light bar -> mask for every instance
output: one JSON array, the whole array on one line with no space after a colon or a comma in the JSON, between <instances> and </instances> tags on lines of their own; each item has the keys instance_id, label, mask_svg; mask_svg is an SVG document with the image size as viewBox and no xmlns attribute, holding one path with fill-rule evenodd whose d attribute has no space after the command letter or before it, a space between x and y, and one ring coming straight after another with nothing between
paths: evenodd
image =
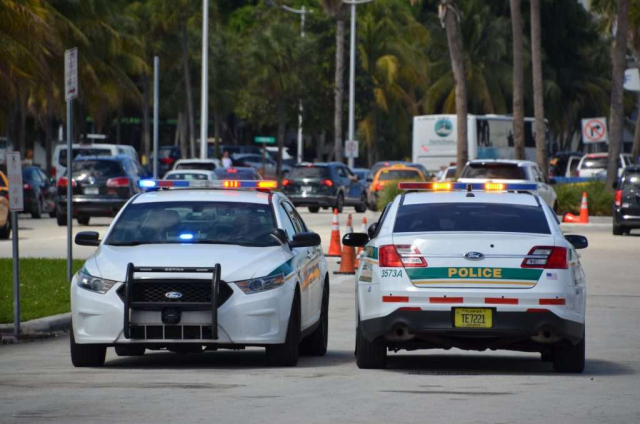
<instances>
[{"instance_id":1,"label":"light bar","mask_svg":"<svg viewBox=\"0 0 640 424\"><path fill-rule=\"evenodd\" d=\"M398 182L398 188L402 190L446 191L524 191L531 192L537 190L537 184L515 183L498 183L494 182L478 183L444 182Z\"/></svg>"},{"instance_id":2,"label":"light bar","mask_svg":"<svg viewBox=\"0 0 640 424\"><path fill-rule=\"evenodd\" d=\"M179 180L155 180L148 179L141 180L139 184L141 188L145 189L164 188L200 188L223 189L273 189L277 188L277 181L265 180Z\"/></svg>"}]
</instances>

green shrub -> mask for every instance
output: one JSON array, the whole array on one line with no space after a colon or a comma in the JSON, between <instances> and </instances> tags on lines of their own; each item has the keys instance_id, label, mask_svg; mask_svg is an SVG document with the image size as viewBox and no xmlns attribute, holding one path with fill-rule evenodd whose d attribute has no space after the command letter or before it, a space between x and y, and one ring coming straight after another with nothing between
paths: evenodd
<instances>
[{"instance_id":1,"label":"green shrub","mask_svg":"<svg viewBox=\"0 0 640 424\"><path fill-rule=\"evenodd\" d=\"M558 213L563 214L569 212L576 215L580 213L581 200L584 192L587 192L589 215L594 216L611 216L614 199L614 194L606 190L604 181L593 181L595 182L555 185L554 188L557 195L558 207Z\"/></svg>"},{"instance_id":2,"label":"green shrub","mask_svg":"<svg viewBox=\"0 0 640 424\"><path fill-rule=\"evenodd\" d=\"M391 181L386 184L384 188L380 191L379 196L377 203L377 207L378 211L382 211L387 204L392 202L398 194L400 194L405 191L398 188L398 181Z\"/></svg>"}]
</instances>

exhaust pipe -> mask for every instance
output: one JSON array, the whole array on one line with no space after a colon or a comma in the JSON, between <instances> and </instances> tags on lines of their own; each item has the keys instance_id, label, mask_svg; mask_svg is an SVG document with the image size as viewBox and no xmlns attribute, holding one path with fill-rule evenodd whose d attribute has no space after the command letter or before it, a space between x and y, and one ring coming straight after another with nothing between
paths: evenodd
<instances>
[{"instance_id":1,"label":"exhaust pipe","mask_svg":"<svg viewBox=\"0 0 640 424\"><path fill-rule=\"evenodd\" d=\"M398 342L402 342L411 340L415 338L415 335L409 333L408 328L406 324L396 324L388 334L387 332L386 339L389 341Z\"/></svg>"},{"instance_id":2,"label":"exhaust pipe","mask_svg":"<svg viewBox=\"0 0 640 424\"><path fill-rule=\"evenodd\" d=\"M540 328L537 334L531 337L532 340L539 343L547 343L545 344L555 343L561 340L563 338L559 336L554 328L550 326L544 326Z\"/></svg>"}]
</instances>

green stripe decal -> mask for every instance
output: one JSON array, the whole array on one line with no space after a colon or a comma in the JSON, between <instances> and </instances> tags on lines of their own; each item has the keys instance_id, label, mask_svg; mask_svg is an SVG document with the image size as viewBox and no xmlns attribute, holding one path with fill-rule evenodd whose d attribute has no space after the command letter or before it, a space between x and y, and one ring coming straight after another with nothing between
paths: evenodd
<instances>
[{"instance_id":1,"label":"green stripe decal","mask_svg":"<svg viewBox=\"0 0 640 424\"><path fill-rule=\"evenodd\" d=\"M365 254L367 258L378 259L378 248L371 246L366 246L365 249Z\"/></svg>"},{"instance_id":2,"label":"green stripe decal","mask_svg":"<svg viewBox=\"0 0 640 424\"><path fill-rule=\"evenodd\" d=\"M267 276L272 276L280 274L285 274L283 275L287 276L293 272L294 272L294 270L292 266L292 262L294 258L292 258L275 269Z\"/></svg>"},{"instance_id":3,"label":"green stripe decal","mask_svg":"<svg viewBox=\"0 0 640 424\"><path fill-rule=\"evenodd\" d=\"M501 268L493 268L451 267L434 267L432 268L405 268L410 280L446 279L465 280L513 280L538 281L543 271L539 269Z\"/></svg>"}]
</instances>

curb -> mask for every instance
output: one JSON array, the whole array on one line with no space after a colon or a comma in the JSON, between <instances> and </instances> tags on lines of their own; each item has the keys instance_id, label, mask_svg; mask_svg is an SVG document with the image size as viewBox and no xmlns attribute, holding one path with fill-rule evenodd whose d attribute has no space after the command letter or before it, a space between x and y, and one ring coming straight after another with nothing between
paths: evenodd
<instances>
[{"instance_id":1,"label":"curb","mask_svg":"<svg viewBox=\"0 0 640 424\"><path fill-rule=\"evenodd\" d=\"M28 335L47 334L62 331L68 331L71 327L71 312L62 314L36 319L21 323L21 335ZM0 324L0 335L12 335L14 328L13 322L9 324Z\"/></svg>"}]
</instances>

